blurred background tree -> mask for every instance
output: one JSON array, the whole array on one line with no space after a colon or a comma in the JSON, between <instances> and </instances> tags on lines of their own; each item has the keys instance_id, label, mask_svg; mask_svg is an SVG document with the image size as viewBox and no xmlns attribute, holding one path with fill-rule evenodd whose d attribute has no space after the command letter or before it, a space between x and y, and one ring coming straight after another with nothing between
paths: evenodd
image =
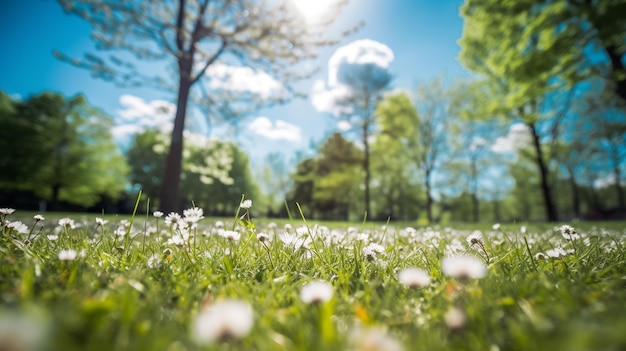
<instances>
[{"instance_id":1,"label":"blurred background tree","mask_svg":"<svg viewBox=\"0 0 626 351\"><path fill-rule=\"evenodd\" d=\"M114 142L110 133L113 123L112 119L100 110L90 106L84 96L80 95L68 98L56 93L45 92L31 97L24 101L12 101L2 94L0 116L0 186L4 192L26 191L51 202L50 209L59 209L59 201L89 207L104 198L117 199L125 189L128 167L118 147Z\"/></svg>"}]
</instances>

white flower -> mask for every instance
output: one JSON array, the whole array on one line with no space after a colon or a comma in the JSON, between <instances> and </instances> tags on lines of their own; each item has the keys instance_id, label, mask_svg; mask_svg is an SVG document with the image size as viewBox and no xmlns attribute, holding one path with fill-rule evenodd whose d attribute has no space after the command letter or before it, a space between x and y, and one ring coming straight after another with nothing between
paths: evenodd
<instances>
[{"instance_id":1,"label":"white flower","mask_svg":"<svg viewBox=\"0 0 626 351\"><path fill-rule=\"evenodd\" d=\"M182 219L182 217L177 213L173 212L169 214L168 214L165 219L164 222L166 225L172 227L178 224Z\"/></svg>"},{"instance_id":2,"label":"white flower","mask_svg":"<svg viewBox=\"0 0 626 351\"><path fill-rule=\"evenodd\" d=\"M223 228L224 226L224 222L223 222L219 220L215 222L215 227L218 228Z\"/></svg>"},{"instance_id":3,"label":"white flower","mask_svg":"<svg viewBox=\"0 0 626 351\"><path fill-rule=\"evenodd\" d=\"M45 220L44 216L40 214L37 214L33 216L33 219L36 221L41 221Z\"/></svg>"},{"instance_id":4,"label":"white flower","mask_svg":"<svg viewBox=\"0 0 626 351\"><path fill-rule=\"evenodd\" d=\"M7 222L6 226L7 228L15 230L18 233L23 234L27 234L29 233L29 229L28 228L25 224L20 221L15 221L13 222Z\"/></svg>"},{"instance_id":5,"label":"white flower","mask_svg":"<svg viewBox=\"0 0 626 351\"><path fill-rule=\"evenodd\" d=\"M534 257L537 260L543 260L547 257L546 256L544 253L540 252L539 252L535 254Z\"/></svg>"},{"instance_id":6,"label":"white flower","mask_svg":"<svg viewBox=\"0 0 626 351\"><path fill-rule=\"evenodd\" d=\"M264 242L269 241L270 238L268 234L262 232L257 234L257 240L261 241L259 242Z\"/></svg>"},{"instance_id":7,"label":"white flower","mask_svg":"<svg viewBox=\"0 0 626 351\"><path fill-rule=\"evenodd\" d=\"M203 214L203 210L201 208L193 207L194 208L187 209L183 211L184 220L189 223L195 223L204 218Z\"/></svg>"},{"instance_id":8,"label":"white flower","mask_svg":"<svg viewBox=\"0 0 626 351\"><path fill-rule=\"evenodd\" d=\"M48 240L53 241L59 240L58 239L58 235L50 234L51 235L47 235Z\"/></svg>"},{"instance_id":9,"label":"white flower","mask_svg":"<svg viewBox=\"0 0 626 351\"><path fill-rule=\"evenodd\" d=\"M520 228L520 232L523 234L524 234L528 231L527 230L526 226L521 226Z\"/></svg>"},{"instance_id":10,"label":"white flower","mask_svg":"<svg viewBox=\"0 0 626 351\"><path fill-rule=\"evenodd\" d=\"M74 229L75 227L75 221L69 218L60 218L58 221L58 225L63 227L66 228Z\"/></svg>"},{"instance_id":11,"label":"white flower","mask_svg":"<svg viewBox=\"0 0 626 351\"><path fill-rule=\"evenodd\" d=\"M398 341L386 334L383 330L376 328L370 328L366 330L362 330L359 328L352 332L350 336L350 342L351 346L350 350L386 351L402 351L403 349L401 345Z\"/></svg>"},{"instance_id":12,"label":"white flower","mask_svg":"<svg viewBox=\"0 0 626 351\"><path fill-rule=\"evenodd\" d=\"M332 286L328 282L320 280L321 281L317 281L311 282L303 286L300 291L300 297L303 302L309 304L316 304L328 301L332 298L334 292Z\"/></svg>"},{"instance_id":13,"label":"white flower","mask_svg":"<svg viewBox=\"0 0 626 351\"><path fill-rule=\"evenodd\" d=\"M398 273L398 278L400 283L410 288L421 288L429 285L430 281L430 277L427 272L419 268L405 268Z\"/></svg>"},{"instance_id":14,"label":"white flower","mask_svg":"<svg viewBox=\"0 0 626 351\"><path fill-rule=\"evenodd\" d=\"M15 212L15 209L11 208L0 208L0 214L7 215L9 215Z\"/></svg>"},{"instance_id":15,"label":"white flower","mask_svg":"<svg viewBox=\"0 0 626 351\"><path fill-rule=\"evenodd\" d=\"M468 256L461 256L447 257L442 260L441 265L443 273L447 275L461 280L476 279L483 278L486 274L486 268L483 262L476 257L467 255Z\"/></svg>"},{"instance_id":16,"label":"white flower","mask_svg":"<svg viewBox=\"0 0 626 351\"><path fill-rule=\"evenodd\" d=\"M501 226L499 223L495 223L492 227L493 230L499 230Z\"/></svg>"},{"instance_id":17,"label":"white flower","mask_svg":"<svg viewBox=\"0 0 626 351\"><path fill-rule=\"evenodd\" d=\"M230 230L224 230L220 232L220 235L227 239L232 241L236 241L240 240L240 236L241 236L239 232Z\"/></svg>"},{"instance_id":18,"label":"white flower","mask_svg":"<svg viewBox=\"0 0 626 351\"><path fill-rule=\"evenodd\" d=\"M108 222L108 221L103 219L103 218L96 217L95 221L98 226L103 226L107 224Z\"/></svg>"},{"instance_id":19,"label":"white flower","mask_svg":"<svg viewBox=\"0 0 626 351\"><path fill-rule=\"evenodd\" d=\"M163 212L159 211L154 211L153 214L154 217L157 218L161 218L164 214Z\"/></svg>"},{"instance_id":20,"label":"white flower","mask_svg":"<svg viewBox=\"0 0 626 351\"><path fill-rule=\"evenodd\" d=\"M476 244L482 245L483 243L482 234L480 231L476 230L470 235L465 239L470 247Z\"/></svg>"},{"instance_id":21,"label":"white flower","mask_svg":"<svg viewBox=\"0 0 626 351\"><path fill-rule=\"evenodd\" d=\"M176 234L178 235L173 235L171 238L170 237L166 243L168 245L184 246L185 242L184 238L180 235Z\"/></svg>"},{"instance_id":22,"label":"white flower","mask_svg":"<svg viewBox=\"0 0 626 351\"><path fill-rule=\"evenodd\" d=\"M160 255L156 254L154 254L150 256L147 261L147 264L149 268L155 268L159 266L161 262Z\"/></svg>"},{"instance_id":23,"label":"white flower","mask_svg":"<svg viewBox=\"0 0 626 351\"><path fill-rule=\"evenodd\" d=\"M235 338L241 338L249 333L253 325L253 312L251 306L246 302L239 300L223 300L199 312L195 320L193 328L193 338L199 343L204 344L219 341L225 341Z\"/></svg>"},{"instance_id":24,"label":"white flower","mask_svg":"<svg viewBox=\"0 0 626 351\"><path fill-rule=\"evenodd\" d=\"M252 200L249 199L245 199L240 205L241 208L244 209L250 209L252 206Z\"/></svg>"},{"instance_id":25,"label":"white flower","mask_svg":"<svg viewBox=\"0 0 626 351\"><path fill-rule=\"evenodd\" d=\"M467 318L464 312L460 309L456 307L452 307L445 313L444 317L444 321L447 327L453 330L457 330L463 328L467 322Z\"/></svg>"},{"instance_id":26,"label":"white flower","mask_svg":"<svg viewBox=\"0 0 626 351\"><path fill-rule=\"evenodd\" d=\"M575 240L580 239L580 237L577 233L574 228L568 225L563 225L559 228L563 237L568 240Z\"/></svg>"},{"instance_id":27,"label":"white flower","mask_svg":"<svg viewBox=\"0 0 626 351\"><path fill-rule=\"evenodd\" d=\"M566 250L561 247L557 247L553 249L551 249L546 251L546 255L549 257L556 258L567 256L569 254L573 254L575 251L571 249Z\"/></svg>"},{"instance_id":28,"label":"white flower","mask_svg":"<svg viewBox=\"0 0 626 351\"><path fill-rule=\"evenodd\" d=\"M77 253L75 250L69 249L65 249L67 250L61 250L58 255L59 260L66 261L71 261L75 259L77 255Z\"/></svg>"}]
</instances>

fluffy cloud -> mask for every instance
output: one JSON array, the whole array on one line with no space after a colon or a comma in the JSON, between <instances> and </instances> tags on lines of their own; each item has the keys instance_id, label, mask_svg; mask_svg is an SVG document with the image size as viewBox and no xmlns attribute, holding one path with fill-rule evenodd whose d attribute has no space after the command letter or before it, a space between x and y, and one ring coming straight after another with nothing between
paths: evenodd
<instances>
[{"instance_id":1,"label":"fluffy cloud","mask_svg":"<svg viewBox=\"0 0 626 351\"><path fill-rule=\"evenodd\" d=\"M284 89L282 84L264 71L260 70L255 70L249 67L239 66L230 66L222 63L216 62L207 69L206 76L208 80L208 87L213 90L226 90L239 93L250 93L258 96L263 99L276 98L284 93Z\"/></svg>"},{"instance_id":2,"label":"fluffy cloud","mask_svg":"<svg viewBox=\"0 0 626 351\"><path fill-rule=\"evenodd\" d=\"M147 102L143 99L139 97L131 95L122 95L119 100L122 109L117 111L117 117L118 125L112 129L112 133L115 139L119 141L126 141L134 134L148 128L157 128L163 131L170 131L172 127L172 123L176 109L173 103L163 100L154 100Z\"/></svg>"},{"instance_id":3,"label":"fluffy cloud","mask_svg":"<svg viewBox=\"0 0 626 351\"><path fill-rule=\"evenodd\" d=\"M526 146L530 144L531 140L530 132L527 126L521 123L517 123L510 126L509 130L506 136L497 138L495 142L491 147L491 150L498 153L515 152L521 148Z\"/></svg>"},{"instance_id":4,"label":"fluffy cloud","mask_svg":"<svg viewBox=\"0 0 626 351\"><path fill-rule=\"evenodd\" d=\"M273 123L269 118L262 116L256 118L249 124L247 128L256 134L272 140L284 140L292 142L297 142L301 140L302 136L301 129L297 126L281 120L277 120Z\"/></svg>"},{"instance_id":5,"label":"fluffy cloud","mask_svg":"<svg viewBox=\"0 0 626 351\"><path fill-rule=\"evenodd\" d=\"M366 89L371 92L379 90L387 85L391 77L389 66L394 58L393 51L382 43L368 39L355 41L337 49L328 62L328 77L327 82L320 80L315 82L312 91L312 103L318 112L327 112L337 115L351 112L351 107L340 103L358 91Z\"/></svg>"}]
</instances>

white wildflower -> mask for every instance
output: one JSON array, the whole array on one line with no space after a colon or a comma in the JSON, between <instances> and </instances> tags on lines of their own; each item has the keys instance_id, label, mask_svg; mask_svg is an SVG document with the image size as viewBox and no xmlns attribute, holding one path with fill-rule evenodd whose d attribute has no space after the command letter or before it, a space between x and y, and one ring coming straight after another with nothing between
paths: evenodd
<instances>
[{"instance_id":1,"label":"white wildflower","mask_svg":"<svg viewBox=\"0 0 626 351\"><path fill-rule=\"evenodd\" d=\"M183 211L184 220L189 223L196 223L200 220L204 218L203 213L203 209L195 207L192 208L188 209L187 209Z\"/></svg>"},{"instance_id":2,"label":"white wildflower","mask_svg":"<svg viewBox=\"0 0 626 351\"><path fill-rule=\"evenodd\" d=\"M95 221L98 226L103 226L107 224L108 222L108 221L103 219L103 218L96 217Z\"/></svg>"},{"instance_id":3,"label":"white wildflower","mask_svg":"<svg viewBox=\"0 0 626 351\"><path fill-rule=\"evenodd\" d=\"M249 199L245 199L240 205L241 208L244 209L250 209L252 206L252 200Z\"/></svg>"},{"instance_id":4,"label":"white wildflower","mask_svg":"<svg viewBox=\"0 0 626 351\"><path fill-rule=\"evenodd\" d=\"M219 341L226 341L232 339L238 339L247 335L253 327L253 312L251 307L247 302L239 300L223 300L207 308L200 311L196 317L193 328L193 338L199 343L204 344Z\"/></svg>"},{"instance_id":5,"label":"white wildflower","mask_svg":"<svg viewBox=\"0 0 626 351\"><path fill-rule=\"evenodd\" d=\"M328 282L321 280L308 283L301 288L300 293L300 297L303 302L309 304L316 304L325 302L331 299L334 292L332 286Z\"/></svg>"},{"instance_id":6,"label":"white wildflower","mask_svg":"<svg viewBox=\"0 0 626 351\"><path fill-rule=\"evenodd\" d=\"M27 234L29 233L29 229L28 228L25 224L20 221L15 221L13 222L7 222L6 226L7 228L15 230L18 233L23 234Z\"/></svg>"},{"instance_id":7,"label":"white wildflower","mask_svg":"<svg viewBox=\"0 0 626 351\"><path fill-rule=\"evenodd\" d=\"M59 260L66 261L72 261L77 257L77 253L75 250L69 249L64 249L66 250L61 250L58 255Z\"/></svg>"},{"instance_id":8,"label":"white wildflower","mask_svg":"<svg viewBox=\"0 0 626 351\"><path fill-rule=\"evenodd\" d=\"M562 225L559 229L563 237L568 240L575 240L580 239L580 235L577 234L576 230L572 227L568 225Z\"/></svg>"},{"instance_id":9,"label":"white wildflower","mask_svg":"<svg viewBox=\"0 0 626 351\"><path fill-rule=\"evenodd\" d=\"M161 218L164 214L163 212L159 211L154 211L153 214L154 217L157 218Z\"/></svg>"},{"instance_id":10,"label":"white wildflower","mask_svg":"<svg viewBox=\"0 0 626 351\"><path fill-rule=\"evenodd\" d=\"M45 220L45 217L44 216L40 214L37 214L33 216L33 219L36 221L41 221Z\"/></svg>"},{"instance_id":11,"label":"white wildflower","mask_svg":"<svg viewBox=\"0 0 626 351\"><path fill-rule=\"evenodd\" d=\"M482 278L486 275L487 270L483 262L479 259L473 256L465 255L467 256L461 256L447 257L443 259L441 265L443 273L451 277L461 280L477 279Z\"/></svg>"},{"instance_id":12,"label":"white wildflower","mask_svg":"<svg viewBox=\"0 0 626 351\"><path fill-rule=\"evenodd\" d=\"M430 277L427 272L419 268L405 268L398 273L398 278L400 283L410 288L421 288L426 286L430 284Z\"/></svg>"},{"instance_id":13,"label":"white wildflower","mask_svg":"<svg viewBox=\"0 0 626 351\"><path fill-rule=\"evenodd\" d=\"M460 309L456 307L451 307L444 315L444 321L446 326L452 330L458 330L463 328L467 322L467 318L465 313Z\"/></svg>"},{"instance_id":14,"label":"white wildflower","mask_svg":"<svg viewBox=\"0 0 626 351\"><path fill-rule=\"evenodd\" d=\"M0 208L0 214L5 215L9 215L15 212L15 209L11 208Z\"/></svg>"},{"instance_id":15,"label":"white wildflower","mask_svg":"<svg viewBox=\"0 0 626 351\"><path fill-rule=\"evenodd\" d=\"M58 221L58 225L65 228L74 229L75 227L75 221L69 218L60 218Z\"/></svg>"}]
</instances>

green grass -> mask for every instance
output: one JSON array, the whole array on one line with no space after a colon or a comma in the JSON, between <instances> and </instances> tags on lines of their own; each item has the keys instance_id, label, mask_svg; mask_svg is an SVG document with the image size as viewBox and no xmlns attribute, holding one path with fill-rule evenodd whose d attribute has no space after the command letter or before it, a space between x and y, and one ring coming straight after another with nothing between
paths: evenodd
<instances>
[{"instance_id":1,"label":"green grass","mask_svg":"<svg viewBox=\"0 0 626 351\"><path fill-rule=\"evenodd\" d=\"M496 231L489 225L461 225L405 230L410 223L392 223L385 229L382 223L307 223L309 230L295 233L304 220L289 221L293 229L285 230L283 221L273 229L266 220L225 221L225 230L235 229L241 236L237 241L218 235L215 219L203 218L180 245L167 242L177 233L164 224L164 218L157 219L143 215L135 218L107 216L109 223L102 227L95 225L95 215L51 214L35 224L30 213L4 215L0 227L0 349L10 349L9 343L23 343L23 349L50 350L393 350L396 345L407 350L622 350L626 348L626 256L624 252L624 223L573 223L582 238L569 242L550 224L527 224L527 233L521 233L519 224L504 224ZM225 299L239 299L251 305L255 319L251 330L244 337L206 344L198 343L192 335L196 315ZM468 253L487 262L485 255L474 247L469 248L465 238L477 229L481 230L489 259L485 278L462 280L444 275L441 268L442 258ZM311 305L300 300L300 289L307 283L321 279L331 284L334 295L329 301ZM406 288L398 280L398 269L420 267L430 275L430 285L417 289ZM453 307L462 311L466 319L461 328L450 328L445 321L445 314ZM560 246L573 252L561 257L538 260L534 255ZM279 235L287 231L299 240L312 239L307 245L296 249L284 244ZM363 249L370 243L380 243L385 249L374 258L366 255ZM58 227L57 220L64 215L77 221L75 229ZM74 260L61 261L59 251L73 248L78 254ZM28 225L28 233L19 233L8 224L19 219ZM122 219L135 221L131 227L114 234ZM258 242L256 233L268 233L272 239L265 243Z\"/></svg>"}]
</instances>

